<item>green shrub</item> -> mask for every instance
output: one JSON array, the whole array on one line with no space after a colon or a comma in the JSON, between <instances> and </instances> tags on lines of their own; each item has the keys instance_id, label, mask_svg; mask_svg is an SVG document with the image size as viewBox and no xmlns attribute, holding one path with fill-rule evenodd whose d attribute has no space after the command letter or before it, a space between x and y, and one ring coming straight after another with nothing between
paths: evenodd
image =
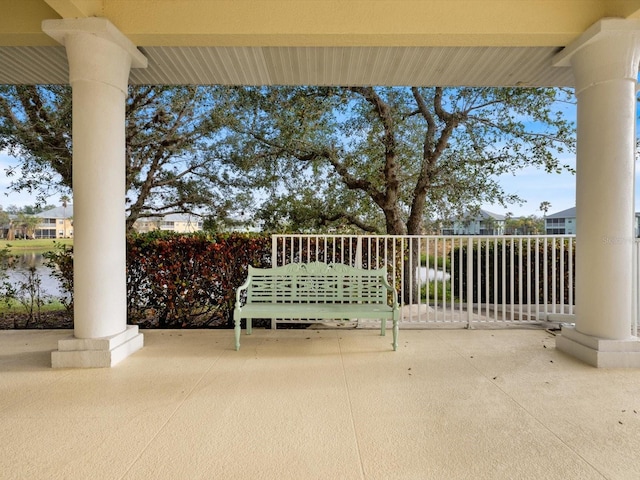
<instances>
[{"instance_id":1,"label":"green shrub","mask_svg":"<svg viewBox=\"0 0 640 480\"><path fill-rule=\"evenodd\" d=\"M212 236L204 233L188 234L178 234L171 232L155 231L150 233L129 235L127 239L127 307L129 323L150 327L175 328L230 326L236 290L246 279L248 264L258 267L268 267L271 263L270 237L263 235L235 234L218 234ZM73 251L68 247L59 249L49 256L49 263L57 267L56 274L62 288L69 296L69 308L73 307Z\"/></svg>"},{"instance_id":2,"label":"green shrub","mask_svg":"<svg viewBox=\"0 0 640 480\"><path fill-rule=\"evenodd\" d=\"M429 281L421 285L421 300L426 303L432 303L436 302L440 304L443 302L443 288L445 291L445 300L449 303L458 299L453 295L451 283L449 281L445 282L439 281Z\"/></svg>"}]
</instances>

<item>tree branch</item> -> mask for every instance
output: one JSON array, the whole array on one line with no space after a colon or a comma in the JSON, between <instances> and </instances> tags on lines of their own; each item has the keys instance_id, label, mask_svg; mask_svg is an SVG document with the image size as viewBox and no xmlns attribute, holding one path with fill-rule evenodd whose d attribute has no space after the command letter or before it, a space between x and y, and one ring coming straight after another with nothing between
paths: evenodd
<instances>
[{"instance_id":1,"label":"tree branch","mask_svg":"<svg viewBox=\"0 0 640 480\"><path fill-rule=\"evenodd\" d=\"M371 225L365 223L358 218L353 215L345 213L338 213L331 215L320 213L319 215L321 223L325 225L343 219L362 230L366 232L373 233L380 233L379 229Z\"/></svg>"}]
</instances>

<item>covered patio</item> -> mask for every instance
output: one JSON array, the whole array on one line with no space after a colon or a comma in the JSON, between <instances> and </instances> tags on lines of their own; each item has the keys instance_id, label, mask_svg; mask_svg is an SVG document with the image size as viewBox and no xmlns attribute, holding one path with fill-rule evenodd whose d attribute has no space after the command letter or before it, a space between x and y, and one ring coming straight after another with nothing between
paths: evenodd
<instances>
[{"instance_id":1,"label":"covered patio","mask_svg":"<svg viewBox=\"0 0 640 480\"><path fill-rule=\"evenodd\" d=\"M243 348L236 353L231 330L145 331L145 348L112 369L50 369L50 353L69 331L16 331L0 333L0 436L0 470L2 479L252 479L612 479L640 479L640 371L633 369L595 369L555 349L554 335L541 329L459 330L402 330L398 352L390 351L390 337L379 337L377 330L258 330L243 339Z\"/></svg>"},{"instance_id":2,"label":"covered patio","mask_svg":"<svg viewBox=\"0 0 640 480\"><path fill-rule=\"evenodd\" d=\"M143 337L134 326L127 326L125 262L125 106L128 84L360 85L463 86L562 86L575 88L578 105L577 132L577 207L579 248L576 253L576 327L565 328L556 346L594 366L640 367L640 341L630 333L634 305L633 268L636 93L640 49L640 0L523 0L515 1L487 0L333 0L294 2L287 0L183 0L179 1L113 0L0 0L0 84L70 83L73 93L74 293L74 335L61 341L51 359L53 367L110 367L143 347Z\"/></svg>"}]
</instances>

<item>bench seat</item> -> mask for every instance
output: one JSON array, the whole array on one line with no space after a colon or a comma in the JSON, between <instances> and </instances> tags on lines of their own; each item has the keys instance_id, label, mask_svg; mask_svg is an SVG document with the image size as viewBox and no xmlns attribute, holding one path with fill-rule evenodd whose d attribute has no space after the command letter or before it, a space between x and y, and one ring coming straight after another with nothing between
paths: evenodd
<instances>
[{"instance_id":1,"label":"bench seat","mask_svg":"<svg viewBox=\"0 0 640 480\"><path fill-rule=\"evenodd\" d=\"M242 318L285 318L316 319L379 318L393 319L393 308L387 305L322 303L279 303L277 304L253 304L242 307Z\"/></svg>"}]
</instances>

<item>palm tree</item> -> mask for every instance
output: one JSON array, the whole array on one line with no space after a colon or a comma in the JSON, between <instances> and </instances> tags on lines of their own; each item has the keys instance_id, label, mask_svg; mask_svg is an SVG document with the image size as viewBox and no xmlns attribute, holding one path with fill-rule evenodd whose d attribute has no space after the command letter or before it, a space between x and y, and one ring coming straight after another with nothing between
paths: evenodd
<instances>
[{"instance_id":1,"label":"palm tree","mask_svg":"<svg viewBox=\"0 0 640 480\"><path fill-rule=\"evenodd\" d=\"M22 231L23 238L34 238L36 229L41 222L41 218L31 215L20 213L18 216L17 225Z\"/></svg>"},{"instance_id":2,"label":"palm tree","mask_svg":"<svg viewBox=\"0 0 640 480\"><path fill-rule=\"evenodd\" d=\"M547 233L546 228L546 215L548 211L551 207L551 203L547 201L542 201L539 208L543 213L543 233L545 234Z\"/></svg>"},{"instance_id":3,"label":"palm tree","mask_svg":"<svg viewBox=\"0 0 640 480\"><path fill-rule=\"evenodd\" d=\"M539 208L543 213L543 218L546 218L546 215L548 211L552 206L550 202L546 201L542 201Z\"/></svg>"},{"instance_id":4,"label":"palm tree","mask_svg":"<svg viewBox=\"0 0 640 480\"><path fill-rule=\"evenodd\" d=\"M64 233L63 235L66 239L67 235L67 218L66 209L70 201L70 197L66 195L62 195L60 199L61 204L63 208L63 229Z\"/></svg>"}]
</instances>

